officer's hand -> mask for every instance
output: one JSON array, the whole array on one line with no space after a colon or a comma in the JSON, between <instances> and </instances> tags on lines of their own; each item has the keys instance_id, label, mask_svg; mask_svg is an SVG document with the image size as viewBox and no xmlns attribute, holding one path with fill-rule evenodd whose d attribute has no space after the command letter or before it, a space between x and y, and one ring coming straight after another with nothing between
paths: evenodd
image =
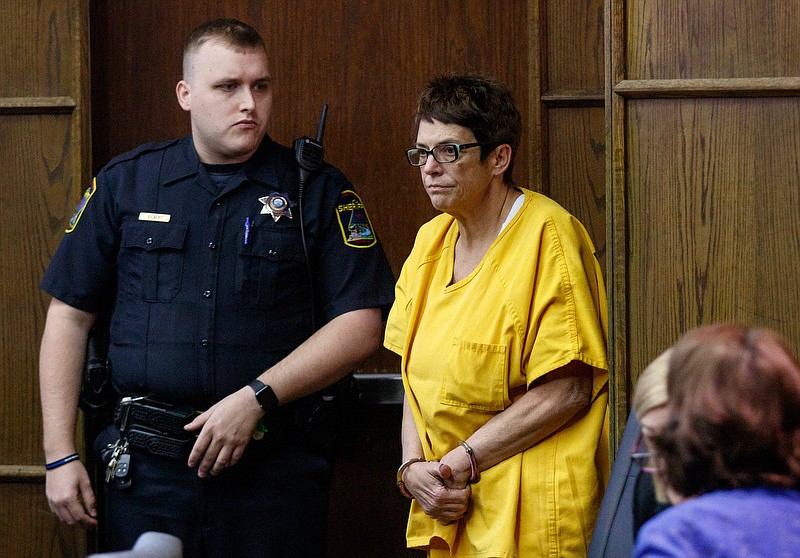
<instances>
[{"instance_id":1,"label":"officer's hand","mask_svg":"<svg viewBox=\"0 0 800 558\"><path fill-rule=\"evenodd\" d=\"M194 467L199 461L198 476L203 478L208 474L217 475L225 468L235 465L241 457L256 427L258 421L264 413L254 396L253 391L248 385L221 400L184 427L188 432L202 429L188 459L188 467Z\"/></svg>"},{"instance_id":2,"label":"officer's hand","mask_svg":"<svg viewBox=\"0 0 800 558\"><path fill-rule=\"evenodd\" d=\"M471 491L469 484L462 488L450 488L445 484L451 472L448 467L437 462L436 461L415 463L408 467L403 475L405 487L414 497L428 516L441 522L447 524L457 520L465 514L468 508Z\"/></svg>"},{"instance_id":3,"label":"officer's hand","mask_svg":"<svg viewBox=\"0 0 800 558\"><path fill-rule=\"evenodd\" d=\"M79 461L74 461L46 472L46 494L50 508L55 513L59 519L69 525L81 525L85 527L97 527L97 515L95 494L92 489L88 474L83 464Z\"/></svg>"}]
</instances>

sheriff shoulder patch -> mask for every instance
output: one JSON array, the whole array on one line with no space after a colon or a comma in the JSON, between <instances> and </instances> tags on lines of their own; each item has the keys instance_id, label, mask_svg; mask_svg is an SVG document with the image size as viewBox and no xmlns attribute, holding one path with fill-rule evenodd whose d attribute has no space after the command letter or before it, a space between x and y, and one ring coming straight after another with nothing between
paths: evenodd
<instances>
[{"instance_id":1,"label":"sheriff shoulder patch","mask_svg":"<svg viewBox=\"0 0 800 558\"><path fill-rule=\"evenodd\" d=\"M86 206L96 190L96 178L94 178L90 187L86 190L77 207L75 212L70 219L68 226L65 232L69 233L73 231L77 225L84 211Z\"/></svg>"},{"instance_id":2,"label":"sheriff shoulder patch","mask_svg":"<svg viewBox=\"0 0 800 558\"><path fill-rule=\"evenodd\" d=\"M336 210L339 223L345 245L356 248L366 248L375 245L376 237L363 203L359 196L353 190L345 190L340 195Z\"/></svg>"}]
</instances>

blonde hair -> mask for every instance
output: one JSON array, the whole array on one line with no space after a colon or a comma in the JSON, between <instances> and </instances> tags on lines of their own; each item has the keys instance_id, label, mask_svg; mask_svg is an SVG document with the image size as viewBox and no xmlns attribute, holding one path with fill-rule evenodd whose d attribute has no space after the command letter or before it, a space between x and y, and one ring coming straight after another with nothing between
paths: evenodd
<instances>
[{"instance_id":1,"label":"blonde hair","mask_svg":"<svg viewBox=\"0 0 800 558\"><path fill-rule=\"evenodd\" d=\"M673 349L669 348L658 356L643 370L638 379L635 388L632 403L632 407L635 414L639 419L652 410L668 403L667 385L667 377L669 369L669 358Z\"/></svg>"},{"instance_id":2,"label":"blonde hair","mask_svg":"<svg viewBox=\"0 0 800 558\"><path fill-rule=\"evenodd\" d=\"M634 391L632 406L634 412L638 420L653 410L666 405L668 401L667 381L669 369L669 365L672 348L668 348L657 357L643 370L638 379ZM669 502L667 491L662 479L655 473L653 479L656 500L661 503Z\"/></svg>"}]
</instances>

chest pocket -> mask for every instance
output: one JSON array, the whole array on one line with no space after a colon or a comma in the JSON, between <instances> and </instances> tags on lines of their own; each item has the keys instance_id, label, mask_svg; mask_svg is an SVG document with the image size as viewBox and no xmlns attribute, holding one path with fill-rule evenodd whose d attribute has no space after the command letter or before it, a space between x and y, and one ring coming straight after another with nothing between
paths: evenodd
<instances>
[{"instance_id":1,"label":"chest pocket","mask_svg":"<svg viewBox=\"0 0 800 558\"><path fill-rule=\"evenodd\" d=\"M122 231L120 257L120 277L124 287L134 292L139 291L143 300L149 302L168 302L174 299L181 287L183 267L184 247L188 227L187 223L167 223L134 221L123 226Z\"/></svg>"},{"instance_id":2,"label":"chest pocket","mask_svg":"<svg viewBox=\"0 0 800 558\"><path fill-rule=\"evenodd\" d=\"M476 343L454 338L450 356L444 367L440 396L441 404L463 407L483 411L503 411L509 401L507 379L508 361L506 346L502 345Z\"/></svg>"},{"instance_id":3,"label":"chest pocket","mask_svg":"<svg viewBox=\"0 0 800 558\"><path fill-rule=\"evenodd\" d=\"M284 303L291 302L293 306L303 297L308 295L308 280L301 240L298 231L293 229L275 229L271 227L252 227L248 245L244 245L242 232L237 242L240 247L237 260L235 280L235 294L243 306L259 308L286 307Z\"/></svg>"}]
</instances>

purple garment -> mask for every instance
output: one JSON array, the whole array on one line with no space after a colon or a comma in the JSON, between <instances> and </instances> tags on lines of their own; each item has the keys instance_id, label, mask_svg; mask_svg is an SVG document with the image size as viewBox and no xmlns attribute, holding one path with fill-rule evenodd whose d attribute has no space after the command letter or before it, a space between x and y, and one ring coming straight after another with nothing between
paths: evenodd
<instances>
[{"instance_id":1,"label":"purple garment","mask_svg":"<svg viewBox=\"0 0 800 558\"><path fill-rule=\"evenodd\" d=\"M662 512L644 524L637 538L633 556L637 558L690 557L715 558L739 557L756 558L789 558L800 557L800 492L792 489L758 487L745 489L715 491L687 501Z\"/></svg>"}]
</instances>

